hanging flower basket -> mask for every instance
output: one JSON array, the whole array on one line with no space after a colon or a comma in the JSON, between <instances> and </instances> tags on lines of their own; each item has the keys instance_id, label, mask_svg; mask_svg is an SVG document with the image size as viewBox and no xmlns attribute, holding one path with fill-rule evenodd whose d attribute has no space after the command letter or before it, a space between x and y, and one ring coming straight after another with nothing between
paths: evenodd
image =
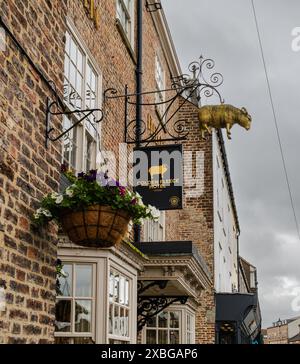
<instances>
[{"instance_id":1,"label":"hanging flower basket","mask_svg":"<svg viewBox=\"0 0 300 364\"><path fill-rule=\"evenodd\" d=\"M97 174L97 171L90 171L88 174L80 173L77 178L72 172L64 172L70 183L62 194L54 193L48 195L42 200L41 205L34 215L34 223L41 225L53 220L60 224L64 232L72 242L81 246L105 248L113 246L121 242L127 232L130 221L136 224L140 224L143 219L157 219L160 213L153 207L144 205L140 195L132 192L119 184L116 180L109 179L107 175L102 173Z\"/></svg>"},{"instance_id":2,"label":"hanging flower basket","mask_svg":"<svg viewBox=\"0 0 300 364\"><path fill-rule=\"evenodd\" d=\"M114 210L109 206L93 205L83 209L80 211L67 211L61 215L61 223L63 230L68 236L71 241L81 246L96 247L110 247L121 242L128 230L128 226L132 216L127 212L122 210Z\"/></svg>"}]
</instances>

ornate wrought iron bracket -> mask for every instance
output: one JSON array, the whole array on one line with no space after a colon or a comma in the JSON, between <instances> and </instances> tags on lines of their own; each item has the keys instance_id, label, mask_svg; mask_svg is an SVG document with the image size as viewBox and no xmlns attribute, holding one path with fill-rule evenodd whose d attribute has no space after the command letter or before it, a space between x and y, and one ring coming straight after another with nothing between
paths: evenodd
<instances>
[{"instance_id":1,"label":"ornate wrought iron bracket","mask_svg":"<svg viewBox=\"0 0 300 364\"><path fill-rule=\"evenodd\" d=\"M154 317L171 305L178 302L183 305L187 303L188 297L186 296L171 296L167 297L161 296L157 297L149 296L150 297L144 296L138 296L138 321L137 326L138 332L142 330L145 325Z\"/></svg>"},{"instance_id":2,"label":"ornate wrought iron bracket","mask_svg":"<svg viewBox=\"0 0 300 364\"><path fill-rule=\"evenodd\" d=\"M149 283L150 282L146 281L148 284L145 284L145 281L139 281L138 282L138 295L140 295L145 292L149 289L153 287L158 286L161 290L165 289L168 283L168 281L166 280L159 280L157 281L153 281Z\"/></svg>"},{"instance_id":3,"label":"ornate wrought iron bracket","mask_svg":"<svg viewBox=\"0 0 300 364\"><path fill-rule=\"evenodd\" d=\"M191 75L183 74L172 79L171 87L163 90L147 91L138 95L143 97L142 106L152 108L151 115L155 115L156 122L149 129L148 121L140 120L141 136L140 144L148 145L156 142L181 141L187 139L189 132L189 124L188 120L177 118L176 117L181 108L189 101L199 104L203 98L208 98L215 96L220 103L224 103L220 93L217 88L223 84L223 76L219 73L205 74L216 66L212 59L205 59L201 56L198 61L192 62L188 68ZM104 96L105 104L110 100L124 99L125 128L125 143L130 144L136 143L136 119L130 119L130 115L135 115L130 108L136 108L137 100L137 93L130 93L126 84L124 94L120 94L117 90L112 88L105 91ZM156 102L150 102L154 95Z\"/></svg>"},{"instance_id":4,"label":"ornate wrought iron bracket","mask_svg":"<svg viewBox=\"0 0 300 364\"><path fill-rule=\"evenodd\" d=\"M154 3L150 3L148 2L150 1L146 0L146 6L147 12L155 12L162 9L162 5L160 1L155 1Z\"/></svg>"},{"instance_id":5,"label":"ornate wrought iron bracket","mask_svg":"<svg viewBox=\"0 0 300 364\"><path fill-rule=\"evenodd\" d=\"M45 145L47 149L49 141L55 142L59 140L69 133L74 128L85 120L88 120L94 129L97 131L94 125L102 121L104 116L102 109L85 109L87 110L76 109L71 111L67 110L62 110L61 103L59 103L57 99L55 101L51 101L51 99L47 98L46 115L46 120L45 125L46 129L45 134ZM63 131L60 135L53 136L53 132L56 130L51 126L51 116L61 116L63 115L70 116L74 115L77 116L71 127ZM89 119L93 114L93 124ZM95 113L99 113L99 117L96 118Z\"/></svg>"}]
</instances>

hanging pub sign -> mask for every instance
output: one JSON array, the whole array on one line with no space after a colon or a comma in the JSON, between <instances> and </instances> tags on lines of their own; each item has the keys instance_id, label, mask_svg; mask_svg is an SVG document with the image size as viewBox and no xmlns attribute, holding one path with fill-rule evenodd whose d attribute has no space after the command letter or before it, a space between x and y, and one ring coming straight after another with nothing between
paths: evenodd
<instances>
[{"instance_id":1,"label":"hanging pub sign","mask_svg":"<svg viewBox=\"0 0 300 364\"><path fill-rule=\"evenodd\" d=\"M169 210L182 209L183 189L183 158L182 145L171 145L169 146L158 146L135 149L134 154L134 162L133 177L135 190L141 195L145 204L149 204L154 206L160 210Z\"/></svg>"}]
</instances>

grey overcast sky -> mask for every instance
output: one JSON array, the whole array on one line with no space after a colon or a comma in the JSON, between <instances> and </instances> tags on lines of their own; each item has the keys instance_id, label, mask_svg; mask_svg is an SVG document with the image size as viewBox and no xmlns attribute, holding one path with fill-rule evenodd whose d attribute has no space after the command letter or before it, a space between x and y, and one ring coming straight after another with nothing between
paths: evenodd
<instances>
[{"instance_id":1,"label":"grey overcast sky","mask_svg":"<svg viewBox=\"0 0 300 364\"><path fill-rule=\"evenodd\" d=\"M279 318L284 319L300 315L300 243L295 226L283 169L263 67L251 4L251 0L162 0L163 5L168 21L183 71L187 70L187 65L202 54L216 61L216 71L223 73L224 81L221 91L225 101L238 107L246 106L253 119L252 129L248 132L236 126L233 130L231 142L227 142L227 151L241 228L241 255L258 267L259 290L264 328ZM300 26L300 0L255 0L255 3L275 105L276 112L298 219L300 219L300 173L299 169L300 133L300 53L292 50L292 29Z\"/></svg>"}]
</instances>

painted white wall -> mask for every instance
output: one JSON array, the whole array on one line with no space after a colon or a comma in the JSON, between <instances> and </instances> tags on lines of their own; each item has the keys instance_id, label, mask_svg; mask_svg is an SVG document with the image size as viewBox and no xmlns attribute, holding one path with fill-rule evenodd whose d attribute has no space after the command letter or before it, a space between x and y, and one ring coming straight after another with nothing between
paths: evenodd
<instances>
[{"instance_id":1,"label":"painted white wall","mask_svg":"<svg viewBox=\"0 0 300 364\"><path fill-rule=\"evenodd\" d=\"M220 146L215 131L213 133L213 156L214 212L214 246L215 280L215 288L217 292L231 292L235 289L238 289L238 274L237 251L237 229L233 212L233 208L225 173Z\"/></svg>"},{"instance_id":2,"label":"painted white wall","mask_svg":"<svg viewBox=\"0 0 300 364\"><path fill-rule=\"evenodd\" d=\"M294 337L298 334L300 333L300 318L297 319L293 321L288 324L288 338L290 339Z\"/></svg>"}]
</instances>

